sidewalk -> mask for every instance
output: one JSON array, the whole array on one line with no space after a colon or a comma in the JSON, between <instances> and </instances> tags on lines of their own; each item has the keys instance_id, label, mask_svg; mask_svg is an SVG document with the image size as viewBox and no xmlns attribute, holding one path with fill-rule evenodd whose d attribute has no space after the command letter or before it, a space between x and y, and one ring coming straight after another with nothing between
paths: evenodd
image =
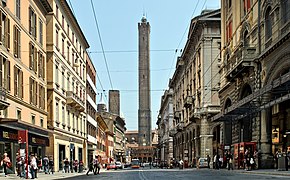
<instances>
[{"instance_id":1,"label":"sidewalk","mask_svg":"<svg viewBox=\"0 0 290 180\"><path fill-rule=\"evenodd\" d=\"M279 171L276 169L261 169L257 170L248 171L242 170L233 170L239 173L257 174L270 175L286 176L290 176L290 172L289 170L287 171Z\"/></svg>"},{"instance_id":2,"label":"sidewalk","mask_svg":"<svg viewBox=\"0 0 290 180\"><path fill-rule=\"evenodd\" d=\"M53 174L46 174L42 172L37 175L38 176L37 180L53 180L66 178L79 176L86 175L86 171L81 172L83 173L68 173L56 172ZM6 180L17 179L21 179L15 174L10 174L6 177L5 178L3 173L1 173L0 176L0 180L4 180L8 179ZM106 170L102 168L100 171L100 173L104 172ZM90 172L89 175L92 175L92 172Z\"/></svg>"}]
</instances>

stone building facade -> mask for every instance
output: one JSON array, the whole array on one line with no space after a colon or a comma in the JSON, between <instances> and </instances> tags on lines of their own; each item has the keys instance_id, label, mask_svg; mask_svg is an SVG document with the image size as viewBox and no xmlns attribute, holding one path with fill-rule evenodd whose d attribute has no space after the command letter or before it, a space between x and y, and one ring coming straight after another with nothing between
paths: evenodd
<instances>
[{"instance_id":1,"label":"stone building facade","mask_svg":"<svg viewBox=\"0 0 290 180\"><path fill-rule=\"evenodd\" d=\"M49 0L49 3L53 9L53 13L49 13L46 17L47 21L47 88L48 128L52 130L53 134L50 138L50 147L47 149L49 153L53 155L55 164L55 170L62 170L62 161L67 157L69 161L76 160L82 160L86 166L87 164L86 159L87 153L86 105L86 55L85 51L90 47L80 27L67 2L63 0Z\"/></svg>"},{"instance_id":2,"label":"stone building facade","mask_svg":"<svg viewBox=\"0 0 290 180\"><path fill-rule=\"evenodd\" d=\"M18 133L22 130L28 130L28 154L33 153L39 157L43 157L47 154L46 149L49 145L49 139L50 132L47 128L47 108L46 91L47 93L46 56L47 49L46 42L46 26L47 24L46 15L52 12L52 8L47 0L40 1L36 0L27 1L26 3L22 3L18 0L14 1L1 1L0 4L0 91L0 154L1 158L6 151L12 162L16 162L16 153L19 152L21 141L17 141L21 138ZM15 169L15 163L13 163L11 169L13 172Z\"/></svg>"},{"instance_id":3,"label":"stone building facade","mask_svg":"<svg viewBox=\"0 0 290 180\"><path fill-rule=\"evenodd\" d=\"M181 56L177 58L176 69L169 83L169 89L173 91L172 97L173 101L173 128L169 129L169 134L173 139L173 156L175 160L183 159L187 165L195 163L196 158L205 157L208 155L212 156L215 150L213 143L216 135L214 128L219 125L215 123L211 123L210 117L218 113L220 108L218 95L219 83L219 77L218 73L220 60L219 51L220 53L220 10L207 10L202 12L199 16L193 18L191 22L187 41ZM160 122L166 121L166 117L161 116ZM161 107L160 113L164 113ZM164 137L160 135L160 139L163 139Z\"/></svg>"},{"instance_id":4,"label":"stone building facade","mask_svg":"<svg viewBox=\"0 0 290 180\"><path fill-rule=\"evenodd\" d=\"M97 93L96 84L96 71L94 66L88 53L86 51L86 71L87 75L86 80L86 101L87 125L86 123L87 129L87 141L88 157L87 155L88 161L86 162L91 162L92 159L97 155L96 151L97 147L97 141L96 137L98 126L97 119L96 121L97 116L97 112L96 97Z\"/></svg>"},{"instance_id":5,"label":"stone building facade","mask_svg":"<svg viewBox=\"0 0 290 180\"><path fill-rule=\"evenodd\" d=\"M173 138L170 133L175 130L174 129L173 122L174 122L173 111L173 89L169 89L164 92L164 94L161 99L161 105L158 117L157 123L156 123L158 127L158 137L159 135L158 143L158 156L161 162L169 165L170 161L174 159L173 152Z\"/></svg>"},{"instance_id":6,"label":"stone building facade","mask_svg":"<svg viewBox=\"0 0 290 180\"><path fill-rule=\"evenodd\" d=\"M223 123L221 131L224 135L222 140L224 145L231 146L231 151L237 156L236 167L241 167L242 161L238 151L242 152L242 149L249 149L253 154L254 148L260 152L259 166L263 168L272 168L274 165L274 159L273 155L279 150L285 152L290 151L290 140L289 131L290 127L289 114L290 109L289 102L289 54L290 50L289 45L290 1L286 0L269 1L265 0L251 1L239 1L223 0L221 4L222 14L222 63L220 72L221 76L220 84L221 88L219 92L220 96L222 112L213 118L213 122L218 121Z\"/></svg>"}]
</instances>

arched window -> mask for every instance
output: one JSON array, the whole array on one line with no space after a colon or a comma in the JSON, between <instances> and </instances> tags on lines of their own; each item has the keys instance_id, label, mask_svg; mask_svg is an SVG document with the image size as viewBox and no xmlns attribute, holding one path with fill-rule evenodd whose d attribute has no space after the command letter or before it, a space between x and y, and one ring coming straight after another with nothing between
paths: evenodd
<instances>
[{"instance_id":1,"label":"arched window","mask_svg":"<svg viewBox=\"0 0 290 180\"><path fill-rule=\"evenodd\" d=\"M271 8L269 7L268 7L265 14L265 40L268 40L272 35L272 21L270 15Z\"/></svg>"},{"instance_id":2,"label":"arched window","mask_svg":"<svg viewBox=\"0 0 290 180\"><path fill-rule=\"evenodd\" d=\"M244 47L247 47L249 45L248 34L248 30L245 30L243 34L243 43Z\"/></svg>"}]
</instances>

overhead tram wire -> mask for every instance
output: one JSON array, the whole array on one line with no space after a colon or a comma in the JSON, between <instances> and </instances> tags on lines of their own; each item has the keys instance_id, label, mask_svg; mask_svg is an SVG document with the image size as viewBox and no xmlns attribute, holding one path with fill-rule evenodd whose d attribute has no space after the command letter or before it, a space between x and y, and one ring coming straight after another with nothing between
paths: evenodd
<instances>
[{"instance_id":1,"label":"overhead tram wire","mask_svg":"<svg viewBox=\"0 0 290 180\"><path fill-rule=\"evenodd\" d=\"M93 12L95 22L97 29L100 42L100 43L102 50L103 56L105 61L107 72L111 87L111 89L114 89L113 86L109 70L107 61L105 53L103 44L99 28L98 22L96 16L95 10L94 8L93 1L91 0L91 4Z\"/></svg>"}]
</instances>

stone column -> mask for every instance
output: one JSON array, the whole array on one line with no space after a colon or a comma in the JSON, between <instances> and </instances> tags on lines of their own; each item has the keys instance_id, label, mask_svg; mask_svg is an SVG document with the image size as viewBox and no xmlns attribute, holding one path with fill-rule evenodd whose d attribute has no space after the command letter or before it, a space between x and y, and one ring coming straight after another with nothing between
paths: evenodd
<instances>
[{"instance_id":1,"label":"stone column","mask_svg":"<svg viewBox=\"0 0 290 180\"><path fill-rule=\"evenodd\" d=\"M207 154L210 154L210 150L212 149L212 139L213 135L210 134L209 129L209 124L206 116L204 116L201 121L201 127L200 131L201 133L200 137L201 145L200 150L201 148L200 156L198 157L203 157L203 158L207 156Z\"/></svg>"},{"instance_id":2,"label":"stone column","mask_svg":"<svg viewBox=\"0 0 290 180\"><path fill-rule=\"evenodd\" d=\"M266 108L261 111L261 123L260 125L261 131L260 150L259 148L261 157L260 164L262 169L269 168L273 168L274 162L273 155L271 149L271 136L272 130L271 132L272 120L272 115L271 108ZM270 94L265 94L263 97L263 101L267 103L270 98Z\"/></svg>"}]
</instances>

